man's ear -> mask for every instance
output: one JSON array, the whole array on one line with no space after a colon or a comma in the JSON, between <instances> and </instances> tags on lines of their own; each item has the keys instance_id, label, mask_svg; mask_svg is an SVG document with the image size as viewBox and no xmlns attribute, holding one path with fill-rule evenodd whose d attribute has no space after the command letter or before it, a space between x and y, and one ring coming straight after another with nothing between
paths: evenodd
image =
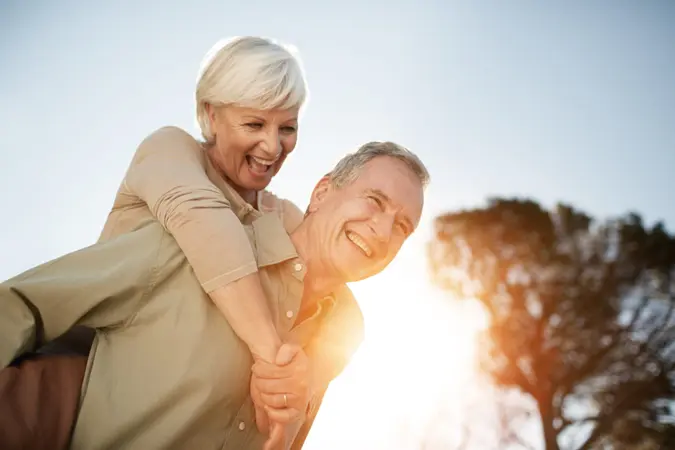
<instances>
[{"instance_id":1,"label":"man's ear","mask_svg":"<svg viewBox=\"0 0 675 450\"><path fill-rule=\"evenodd\" d=\"M329 175L325 175L327 176L322 177L316 185L313 191L310 199L310 203L308 209L308 213L312 213L316 211L325 200L333 189L332 183L331 183Z\"/></svg>"}]
</instances>

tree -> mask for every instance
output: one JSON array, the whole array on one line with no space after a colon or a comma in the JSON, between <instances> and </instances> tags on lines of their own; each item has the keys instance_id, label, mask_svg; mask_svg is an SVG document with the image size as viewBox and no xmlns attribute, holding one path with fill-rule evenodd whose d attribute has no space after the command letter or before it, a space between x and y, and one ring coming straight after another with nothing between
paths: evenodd
<instances>
[{"instance_id":1,"label":"tree","mask_svg":"<svg viewBox=\"0 0 675 450\"><path fill-rule=\"evenodd\" d=\"M429 257L433 281L461 298L470 298L480 301L488 313L489 325L480 348L481 367L498 387L518 390L535 401L547 450L559 450L563 442L578 442L567 446L587 450L600 447L609 440L622 448L639 448L646 443L672 439L673 400L675 396L675 240L660 222L648 228L636 214L597 223L588 215L563 204L549 212L532 200L492 199L486 207L445 214L436 219L435 237L429 245Z\"/></svg>"}]
</instances>

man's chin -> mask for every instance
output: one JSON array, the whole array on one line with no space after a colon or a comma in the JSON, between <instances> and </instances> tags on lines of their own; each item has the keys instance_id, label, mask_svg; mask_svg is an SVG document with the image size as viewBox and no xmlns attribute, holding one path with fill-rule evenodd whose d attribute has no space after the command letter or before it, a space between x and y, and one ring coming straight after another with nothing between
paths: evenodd
<instances>
[{"instance_id":1,"label":"man's chin","mask_svg":"<svg viewBox=\"0 0 675 450\"><path fill-rule=\"evenodd\" d=\"M361 281L370 277L373 275L372 271L367 270L363 269L355 269L356 265L351 265L346 267L340 271L343 279L342 281L345 283L349 283Z\"/></svg>"}]
</instances>

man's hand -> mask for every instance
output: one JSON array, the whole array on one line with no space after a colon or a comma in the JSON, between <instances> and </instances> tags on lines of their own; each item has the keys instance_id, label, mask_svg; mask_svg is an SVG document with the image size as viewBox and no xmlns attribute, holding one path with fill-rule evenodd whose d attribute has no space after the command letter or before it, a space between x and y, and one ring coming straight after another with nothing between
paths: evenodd
<instances>
[{"instance_id":1,"label":"man's hand","mask_svg":"<svg viewBox=\"0 0 675 450\"><path fill-rule=\"evenodd\" d=\"M263 450L284 450L284 445L286 438L284 425L280 423L274 422L271 423L271 433L270 432L270 420L267 412L266 407L262 401L260 393L255 384L255 374L251 380L251 394L254 405L255 415L255 421L259 431L264 434L270 434L264 445Z\"/></svg>"},{"instance_id":2,"label":"man's hand","mask_svg":"<svg viewBox=\"0 0 675 450\"><path fill-rule=\"evenodd\" d=\"M255 408L256 422L260 432L266 434L270 431L270 435L264 446L264 450L275 450L284 448L286 437L285 429L288 424L304 418L311 393L309 386L311 386L311 374L309 368L309 362L301 347L290 344L285 344L280 347L273 364L256 357L251 380L251 395Z\"/></svg>"},{"instance_id":3,"label":"man's hand","mask_svg":"<svg viewBox=\"0 0 675 450\"><path fill-rule=\"evenodd\" d=\"M255 386L251 391L256 390L261 402L265 407L271 421L285 424L304 419L307 408L311 395L312 377L309 360L300 346L292 344L283 344L280 348L274 365L258 359L252 369L253 374L252 382Z\"/></svg>"},{"instance_id":4,"label":"man's hand","mask_svg":"<svg viewBox=\"0 0 675 450\"><path fill-rule=\"evenodd\" d=\"M255 375L253 375L251 379L250 387L251 393L251 397L254 405L255 413L255 421L259 431L263 434L269 434L269 420L267 414L265 410L265 406L260 395L260 392L257 388L255 382Z\"/></svg>"}]
</instances>

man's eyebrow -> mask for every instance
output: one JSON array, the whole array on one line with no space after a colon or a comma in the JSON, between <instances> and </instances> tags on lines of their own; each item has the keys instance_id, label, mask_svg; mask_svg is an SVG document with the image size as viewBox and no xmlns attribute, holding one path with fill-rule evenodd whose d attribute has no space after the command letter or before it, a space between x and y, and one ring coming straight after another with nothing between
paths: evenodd
<instances>
[{"instance_id":1,"label":"man's eyebrow","mask_svg":"<svg viewBox=\"0 0 675 450\"><path fill-rule=\"evenodd\" d=\"M372 189L367 189L367 193L375 195L388 202L391 203L391 200L389 196L379 189L374 189L370 188Z\"/></svg>"}]
</instances>

